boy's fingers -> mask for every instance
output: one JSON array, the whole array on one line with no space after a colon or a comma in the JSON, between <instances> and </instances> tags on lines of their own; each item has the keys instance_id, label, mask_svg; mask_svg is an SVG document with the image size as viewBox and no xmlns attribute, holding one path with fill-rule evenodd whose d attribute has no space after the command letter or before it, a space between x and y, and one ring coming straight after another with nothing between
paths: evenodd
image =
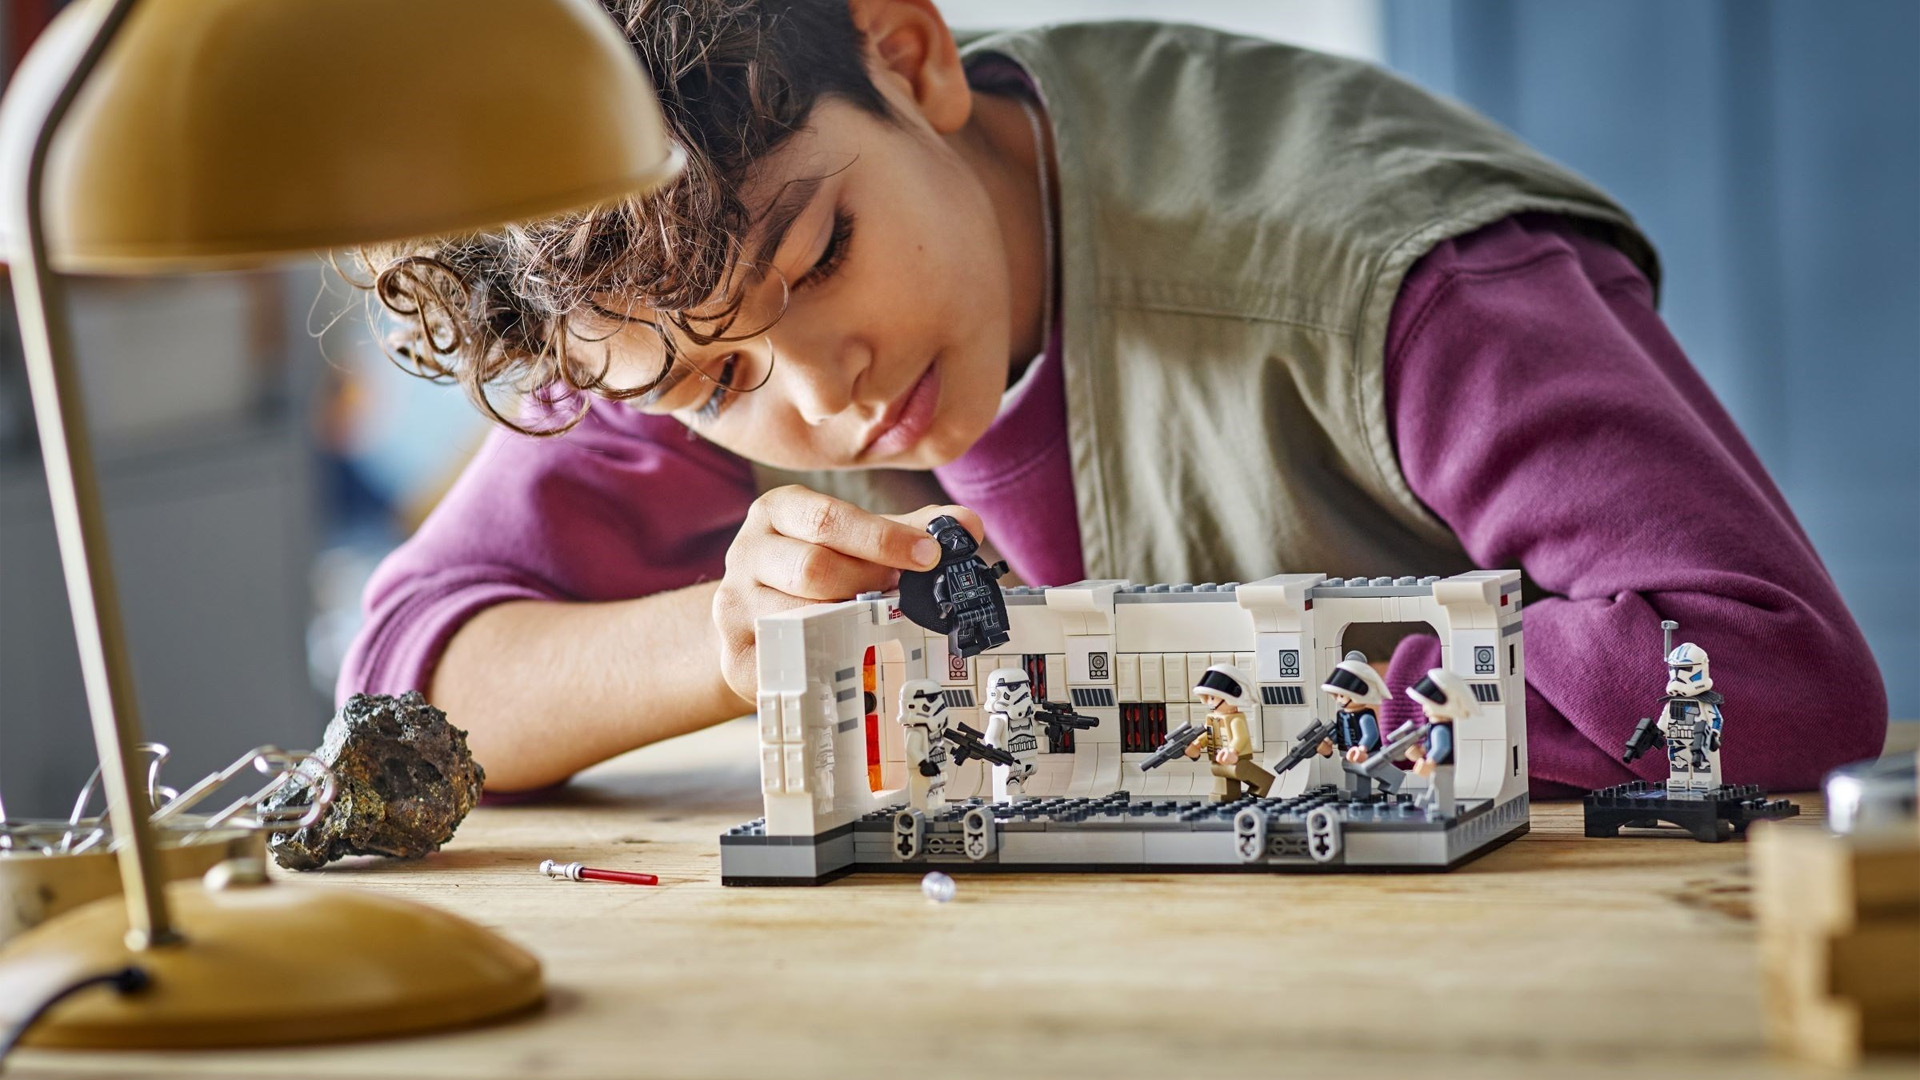
<instances>
[{"instance_id":1,"label":"boy's fingers","mask_svg":"<svg viewBox=\"0 0 1920 1080\"><path fill-rule=\"evenodd\" d=\"M769 523L777 534L823 546L847 556L901 569L926 569L938 564L939 544L923 531L893 519L871 513L850 503L796 486L779 490L778 497L763 498Z\"/></svg>"},{"instance_id":2,"label":"boy's fingers","mask_svg":"<svg viewBox=\"0 0 1920 1080\"><path fill-rule=\"evenodd\" d=\"M890 515L890 519L911 527L924 536L927 525L936 518L944 515L956 518L978 543L985 540L985 529L983 519L975 512L969 508L957 505L932 505L901 515Z\"/></svg>"},{"instance_id":3,"label":"boy's fingers","mask_svg":"<svg viewBox=\"0 0 1920 1080\"><path fill-rule=\"evenodd\" d=\"M766 538L757 546L753 574L759 582L786 595L816 601L844 600L866 591L884 591L896 585L898 572L888 567L847 555L828 547L777 534Z\"/></svg>"}]
</instances>

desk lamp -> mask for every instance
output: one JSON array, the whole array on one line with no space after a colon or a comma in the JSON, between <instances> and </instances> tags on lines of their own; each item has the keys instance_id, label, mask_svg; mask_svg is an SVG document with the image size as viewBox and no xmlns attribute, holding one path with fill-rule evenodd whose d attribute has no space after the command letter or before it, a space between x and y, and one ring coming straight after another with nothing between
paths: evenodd
<instances>
[{"instance_id":1,"label":"desk lamp","mask_svg":"<svg viewBox=\"0 0 1920 1080\"><path fill-rule=\"evenodd\" d=\"M681 169L644 70L614 24L593 0L77 0L51 24L20 67L0 109L0 247L10 265L51 501L124 893L55 918L0 951L0 1010L21 1010L80 980L135 965L149 976L145 989L119 996L98 989L65 1001L30 1032L29 1045L108 1047L229 1046L346 1039L470 1023L532 1006L544 993L537 959L487 930L436 909L348 889L288 885L216 890L196 881L163 886L134 751L140 728L72 348L62 275L182 272L258 266L300 252L470 231L591 206L656 187Z\"/></svg>"}]
</instances>

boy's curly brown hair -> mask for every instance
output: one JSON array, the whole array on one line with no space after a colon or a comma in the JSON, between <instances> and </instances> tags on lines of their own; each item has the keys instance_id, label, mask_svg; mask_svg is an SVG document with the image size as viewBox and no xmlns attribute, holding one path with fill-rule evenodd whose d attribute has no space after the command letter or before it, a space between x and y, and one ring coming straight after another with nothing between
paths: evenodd
<instances>
[{"instance_id":1,"label":"boy's curly brown hair","mask_svg":"<svg viewBox=\"0 0 1920 1080\"><path fill-rule=\"evenodd\" d=\"M836 96L882 119L892 115L865 68L865 44L844 0L600 0L631 41L658 94L669 136L687 155L684 174L657 192L591 210L476 235L368 248L359 255L375 298L401 321L390 351L403 370L436 381L460 383L477 405L507 427L529 434L559 434L585 415L583 406L557 422L530 428L501 412L489 391L526 393L547 407L592 395L620 401L644 395L663 379L676 361L678 338L702 345L757 336L767 327L734 327L742 298L723 295L765 210L749 206L743 191L754 167L802 127L820 100ZM664 365L645 386L610 387L606 352L578 347L628 320L629 304L650 311L664 345Z\"/></svg>"}]
</instances>

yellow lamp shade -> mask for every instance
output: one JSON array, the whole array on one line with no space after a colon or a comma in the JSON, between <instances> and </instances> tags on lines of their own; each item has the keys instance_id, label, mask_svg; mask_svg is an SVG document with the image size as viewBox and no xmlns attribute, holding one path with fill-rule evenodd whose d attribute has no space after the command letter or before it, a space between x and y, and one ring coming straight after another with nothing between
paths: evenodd
<instances>
[{"instance_id":1,"label":"yellow lamp shade","mask_svg":"<svg viewBox=\"0 0 1920 1080\"><path fill-rule=\"evenodd\" d=\"M646 73L611 19L593 0L141 0L89 79L50 147L45 203L50 264L66 272L134 273L231 268L290 253L468 231L582 208L657 186L677 173L682 158L668 140ZM52 92L34 84L64 79L90 32L59 23L85 21L102 0L85 0L63 15L34 49L73 56L30 56L8 94L10 105L43 101ZM26 153L19 123L7 125L6 155L16 161Z\"/></svg>"}]
</instances>

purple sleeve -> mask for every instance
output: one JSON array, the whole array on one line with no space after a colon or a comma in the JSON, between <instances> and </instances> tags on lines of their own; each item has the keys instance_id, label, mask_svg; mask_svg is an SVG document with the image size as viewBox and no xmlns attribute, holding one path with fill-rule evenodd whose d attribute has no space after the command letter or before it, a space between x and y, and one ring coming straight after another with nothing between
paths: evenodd
<instances>
[{"instance_id":1,"label":"purple sleeve","mask_svg":"<svg viewBox=\"0 0 1920 1080\"><path fill-rule=\"evenodd\" d=\"M416 534L384 560L369 582L364 599L366 622L351 648L335 691L341 700L357 691L393 693L426 688L445 645L466 621L488 606L511 600L604 601L640 597L717 577L723 572L725 553L756 493L750 469L742 460L706 442L691 439L679 422L599 401L577 428L558 438L534 438L496 429Z\"/></svg>"},{"instance_id":2,"label":"purple sleeve","mask_svg":"<svg viewBox=\"0 0 1920 1080\"><path fill-rule=\"evenodd\" d=\"M1727 701L1726 777L1779 790L1809 789L1833 766L1879 754L1888 714L1884 685L1866 644L1817 555L1763 467L1658 317L1648 281L1623 255L1559 218L1524 215L1436 247L1406 278L1390 327L1386 371L1388 413L1401 466L1411 490L1454 531L1477 566L1522 568L1528 578L1526 624L1530 760L1538 793L1549 797L1640 778L1665 779L1658 754L1625 767L1618 757L1636 719L1656 708L1665 686L1659 621L1670 618L1711 656L1711 677ZM1396 691L1440 658L1431 638L1406 642L1392 660L1389 681ZM1381 722L1389 730L1411 714L1398 700Z\"/></svg>"}]
</instances>

